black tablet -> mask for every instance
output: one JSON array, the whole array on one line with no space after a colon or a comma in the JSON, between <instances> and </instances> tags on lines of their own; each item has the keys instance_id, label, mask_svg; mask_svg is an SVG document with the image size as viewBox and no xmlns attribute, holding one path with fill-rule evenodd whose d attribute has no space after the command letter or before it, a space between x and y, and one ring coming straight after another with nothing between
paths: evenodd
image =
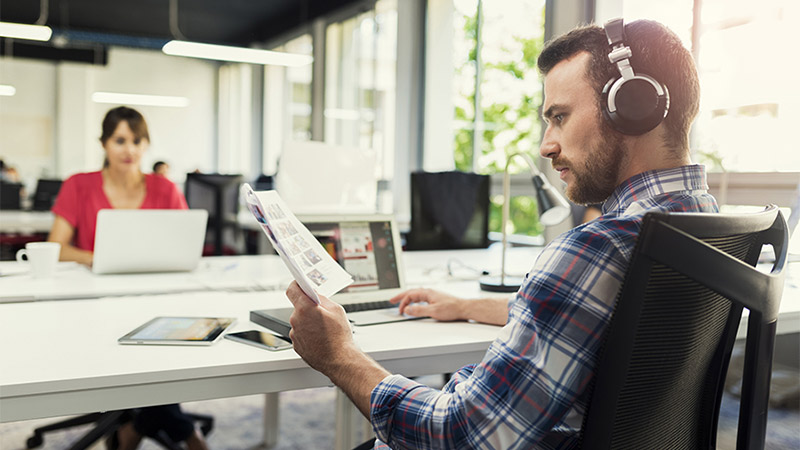
<instances>
[{"instance_id":1,"label":"black tablet","mask_svg":"<svg viewBox=\"0 0 800 450\"><path fill-rule=\"evenodd\" d=\"M218 339L228 327L234 323L235 318L201 317L156 317L117 340L120 344L186 345L210 345Z\"/></svg>"}]
</instances>

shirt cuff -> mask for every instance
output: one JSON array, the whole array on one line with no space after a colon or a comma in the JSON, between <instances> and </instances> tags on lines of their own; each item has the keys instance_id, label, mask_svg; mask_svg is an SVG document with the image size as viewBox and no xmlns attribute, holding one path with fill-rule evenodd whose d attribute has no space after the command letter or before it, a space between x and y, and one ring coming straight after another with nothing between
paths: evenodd
<instances>
[{"instance_id":1,"label":"shirt cuff","mask_svg":"<svg viewBox=\"0 0 800 450\"><path fill-rule=\"evenodd\" d=\"M391 429L391 421L395 407L410 391L423 385L400 375L388 375L372 390L370 400L370 419L374 430L378 439L384 442L388 442Z\"/></svg>"}]
</instances>

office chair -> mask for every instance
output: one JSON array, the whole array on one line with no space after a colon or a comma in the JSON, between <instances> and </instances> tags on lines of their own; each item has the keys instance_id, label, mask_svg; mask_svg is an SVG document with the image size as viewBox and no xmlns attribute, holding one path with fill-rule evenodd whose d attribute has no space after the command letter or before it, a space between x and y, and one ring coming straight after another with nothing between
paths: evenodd
<instances>
[{"instance_id":1,"label":"office chair","mask_svg":"<svg viewBox=\"0 0 800 450\"><path fill-rule=\"evenodd\" d=\"M207 232L210 236L211 247L210 251L204 251L204 255L222 255L228 253L238 253L225 244L225 230L233 231L234 240L238 238L241 232L241 228L238 223L237 216L239 208L239 189L243 179L243 175L235 174L197 173L188 173L186 179L184 187L184 194L189 208L206 209L209 213Z\"/></svg>"},{"instance_id":2,"label":"office chair","mask_svg":"<svg viewBox=\"0 0 800 450\"><path fill-rule=\"evenodd\" d=\"M109 434L116 431L120 426L131 419L136 410L119 410L97 413L93 413L71 418L34 429L34 433L26 442L26 448L31 449L41 446L44 440L44 433L92 423L97 425L70 446L68 450L81 450L86 449L93 445L96 441ZM214 420L212 416L188 413L184 412L184 414L200 425L201 433L206 437L213 428ZM155 435L145 437L152 439L168 450L183 450L181 446L170 439L170 438L162 431Z\"/></svg>"},{"instance_id":3,"label":"office chair","mask_svg":"<svg viewBox=\"0 0 800 450\"><path fill-rule=\"evenodd\" d=\"M415 172L411 174L411 224L406 243L406 250L460 249L470 248L486 248L489 244L488 234L490 201L489 193L490 179L488 175L451 171L449 172Z\"/></svg>"},{"instance_id":4,"label":"office chair","mask_svg":"<svg viewBox=\"0 0 800 450\"><path fill-rule=\"evenodd\" d=\"M737 449L764 449L772 361L778 309L782 293L788 242L786 222L776 206L770 205L763 212L741 215L715 214L647 213L603 345L594 381L587 391L590 399L580 438L583 449L716 449L716 433L724 383L743 308L749 309L745 359L738 427ZM775 260L771 273L762 273L754 268L764 245L773 245Z\"/></svg>"},{"instance_id":5,"label":"office chair","mask_svg":"<svg viewBox=\"0 0 800 450\"><path fill-rule=\"evenodd\" d=\"M62 180L58 179L39 179L34 194L31 208L36 211L49 211L52 207L62 184Z\"/></svg>"},{"instance_id":6,"label":"office chair","mask_svg":"<svg viewBox=\"0 0 800 450\"><path fill-rule=\"evenodd\" d=\"M11 182L0 180L0 210L17 210L21 209L21 193L23 186L21 183Z\"/></svg>"}]
</instances>

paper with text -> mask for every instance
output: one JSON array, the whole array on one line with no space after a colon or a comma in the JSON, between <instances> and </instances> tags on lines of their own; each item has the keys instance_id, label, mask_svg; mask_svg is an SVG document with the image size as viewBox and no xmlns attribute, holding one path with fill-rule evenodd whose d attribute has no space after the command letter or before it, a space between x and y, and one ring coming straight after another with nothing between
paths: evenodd
<instances>
[{"instance_id":1,"label":"paper with text","mask_svg":"<svg viewBox=\"0 0 800 450\"><path fill-rule=\"evenodd\" d=\"M289 209L276 191L254 191L249 184L244 183L241 188L241 193L247 204L248 208L254 216L271 243L303 291L314 301L319 304L318 294L329 297L352 283L353 279L324 249L317 240Z\"/></svg>"}]
</instances>

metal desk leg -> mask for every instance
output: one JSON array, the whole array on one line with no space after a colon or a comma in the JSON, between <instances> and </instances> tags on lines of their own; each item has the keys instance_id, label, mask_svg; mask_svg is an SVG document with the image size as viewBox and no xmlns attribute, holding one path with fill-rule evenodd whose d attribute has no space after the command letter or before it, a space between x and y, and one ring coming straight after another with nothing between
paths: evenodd
<instances>
[{"instance_id":1,"label":"metal desk leg","mask_svg":"<svg viewBox=\"0 0 800 450\"><path fill-rule=\"evenodd\" d=\"M360 412L345 394L341 390L337 388L336 403L336 425L335 450L350 450L374 436L371 424Z\"/></svg>"},{"instance_id":2,"label":"metal desk leg","mask_svg":"<svg viewBox=\"0 0 800 450\"><path fill-rule=\"evenodd\" d=\"M264 433L261 448L268 449L275 447L278 441L279 433L279 393L266 393L264 396L265 404L264 402L263 425Z\"/></svg>"}]
</instances>

